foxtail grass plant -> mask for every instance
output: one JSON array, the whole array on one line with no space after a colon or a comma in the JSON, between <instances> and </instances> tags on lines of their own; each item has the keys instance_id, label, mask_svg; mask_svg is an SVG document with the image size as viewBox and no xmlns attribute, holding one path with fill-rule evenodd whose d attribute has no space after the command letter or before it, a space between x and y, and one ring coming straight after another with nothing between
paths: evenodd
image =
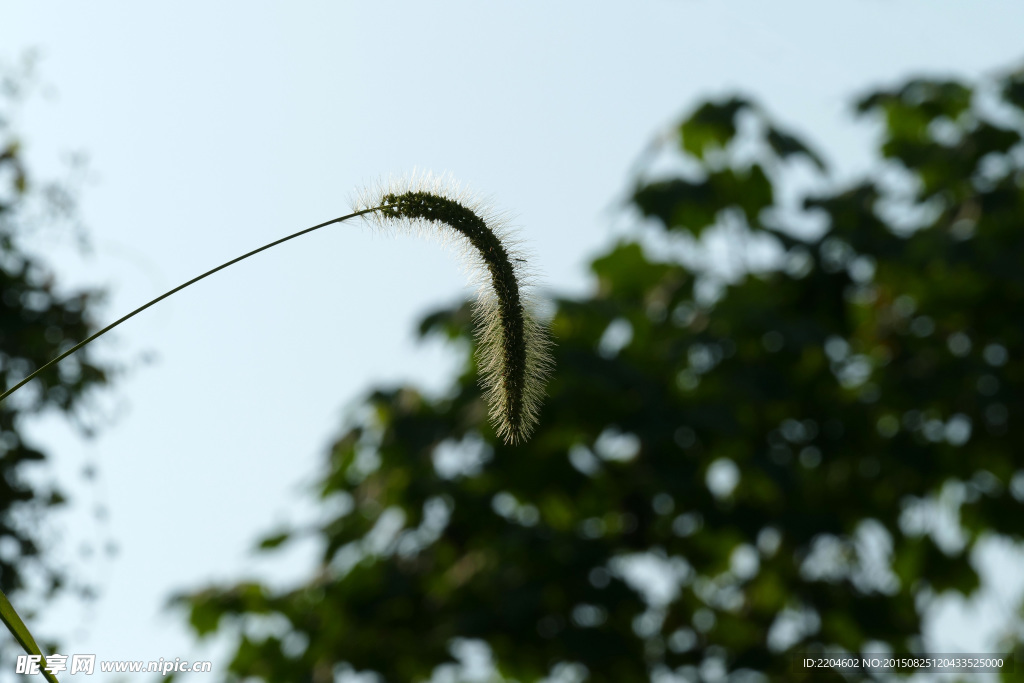
<instances>
[{"instance_id":1,"label":"foxtail grass plant","mask_svg":"<svg viewBox=\"0 0 1024 683\"><path fill-rule=\"evenodd\" d=\"M550 342L545 325L535 316L528 286L530 262L513 236L504 215L496 213L487 204L469 194L449 178L422 174L383 184L359 193L352 213L315 225L260 247L212 269L155 298L83 340L25 377L0 396L0 403L42 373L111 330L159 302L217 272L275 246L330 225L361 217L385 231L407 231L435 237L460 247L478 288L474 311L478 348L477 359L483 393L496 434L511 446L526 441L536 425L546 380L554 365L549 352ZM29 655L42 655L37 644L5 595L0 591L0 618ZM41 663L41 673L52 683L58 679L45 669L45 658Z\"/></svg>"}]
</instances>

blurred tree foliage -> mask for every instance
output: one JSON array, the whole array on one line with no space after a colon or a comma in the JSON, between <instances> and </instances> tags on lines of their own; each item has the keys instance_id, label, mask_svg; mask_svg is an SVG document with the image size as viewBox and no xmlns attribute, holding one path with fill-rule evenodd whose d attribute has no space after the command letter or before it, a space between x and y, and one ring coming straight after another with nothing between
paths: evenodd
<instances>
[{"instance_id":1,"label":"blurred tree foliage","mask_svg":"<svg viewBox=\"0 0 1024 683\"><path fill-rule=\"evenodd\" d=\"M862 97L856 109L879 126L881 157L868 177L849 185L829 180L820 156L743 97L703 104L682 122L671 162L637 182L629 204L646 226L592 262L597 289L591 297L556 299L553 316L557 366L537 434L523 447L505 447L489 429L471 360L446 397L428 397L409 387L376 390L333 447L319 487L324 524L270 535L260 546L268 553L295 537L312 536L322 545L322 566L306 583L282 589L247 581L181 596L197 634L234 633L238 639L227 680L333 681L340 671L377 672L383 681L474 680L473 659L489 658L504 679L609 682L676 680L823 680L791 665L794 652L859 651L872 643L903 654L922 648L922 611L944 592L970 594L980 585L971 552L985 538L1020 539L1024 509L1024 437L1024 70L983 86L943 80L916 80ZM693 247L715 233L729 235L732 275L692 264ZM463 307L427 316L420 331L461 341L472 339L468 309ZM765 244L775 245L774 263L764 257Z\"/></svg>"},{"instance_id":2,"label":"blurred tree foliage","mask_svg":"<svg viewBox=\"0 0 1024 683\"><path fill-rule=\"evenodd\" d=\"M63 291L39 257L31 255L23 244L25 236L45 229L75 227L76 199L73 180L37 182L25 166L20 142L10 118L33 84L30 56L21 69L4 69L0 76L0 387L9 387L94 331L91 314L100 296L99 290ZM63 363L56 372L48 373L0 404L0 589L9 595L27 587L49 598L61 589L71 587L66 570L46 555L46 546L38 541L46 511L65 503L65 494L51 486L31 481L27 475L32 466L46 460L46 454L25 441L22 430L25 418L49 410L60 410L85 430L89 429L79 408L90 388L107 383L108 370L85 351Z\"/></svg>"}]
</instances>

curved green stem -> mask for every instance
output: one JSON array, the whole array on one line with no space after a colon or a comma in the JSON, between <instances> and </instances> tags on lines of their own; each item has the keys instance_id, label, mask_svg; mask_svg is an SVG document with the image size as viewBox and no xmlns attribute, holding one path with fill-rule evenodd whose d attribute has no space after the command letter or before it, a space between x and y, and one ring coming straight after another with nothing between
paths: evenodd
<instances>
[{"instance_id":1,"label":"curved green stem","mask_svg":"<svg viewBox=\"0 0 1024 683\"><path fill-rule=\"evenodd\" d=\"M0 402L5 399L44 371L124 322L173 294L219 271L254 255L280 244L321 228L356 217L386 208L387 204L348 214L297 232L256 249L212 269L178 286L143 305L95 333L37 369L1 395Z\"/></svg>"},{"instance_id":2,"label":"curved green stem","mask_svg":"<svg viewBox=\"0 0 1024 683\"><path fill-rule=\"evenodd\" d=\"M387 204L359 211L324 222L275 241L229 261L206 272L157 297L95 333L34 371L0 396L1 402L17 390L48 369L122 323L177 292L223 269L270 248L323 227L386 208ZM40 650L27 627L5 595L0 591L0 619L23 648L31 655L42 655ZM54 675L46 671L42 671L45 678L52 683L59 683ZM41 666L45 667L45 658Z\"/></svg>"}]
</instances>

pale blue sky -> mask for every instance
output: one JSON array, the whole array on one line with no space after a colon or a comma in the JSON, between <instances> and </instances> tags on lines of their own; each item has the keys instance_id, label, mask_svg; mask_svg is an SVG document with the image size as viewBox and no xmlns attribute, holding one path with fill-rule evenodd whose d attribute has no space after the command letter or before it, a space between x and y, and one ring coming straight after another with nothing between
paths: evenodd
<instances>
[{"instance_id":1,"label":"pale blue sky","mask_svg":"<svg viewBox=\"0 0 1024 683\"><path fill-rule=\"evenodd\" d=\"M449 172L513 213L548 290L582 292L588 285L584 267L623 221L608 210L628 185L628 168L647 143L700 98L742 91L757 97L778 119L808 135L845 176L867 167L870 127L850 121L848 102L867 87L923 73L975 77L1023 58L1024 2L920 0L669 2L264 2L0 2L0 57L9 61L30 47L41 50L40 74L55 94L31 100L18 121L33 170L54 173L61 154L79 148L89 152L97 180L85 190L82 210L96 253L83 260L68 243L43 236L36 241L67 283L106 284L111 294L102 319L110 320L198 273L273 239L347 212L354 190L381 177L418 169ZM256 538L282 521L313 515L299 492L314 475L346 409L374 384L408 380L439 390L451 375L455 356L436 345L416 345L412 331L420 314L468 295L456 260L431 242L377 237L360 224L345 224L302 238L225 271L129 322L100 351L134 367L99 403L110 419L96 440L84 442L55 420L40 420L32 432L54 452L65 487L76 487L73 512L54 523L66 561L103 591L94 608L66 604L38 623L61 636L69 652L95 652L103 659L205 658L163 603L171 592L254 573L283 583L307 569L311 550L299 548L286 560L255 565L249 552ZM80 561L77 546L111 537L122 549L116 559ZM99 464L99 484L82 487L77 474L89 460ZM89 513L99 497L110 512L101 525ZM135 362L149 350L158 357L150 366Z\"/></svg>"}]
</instances>

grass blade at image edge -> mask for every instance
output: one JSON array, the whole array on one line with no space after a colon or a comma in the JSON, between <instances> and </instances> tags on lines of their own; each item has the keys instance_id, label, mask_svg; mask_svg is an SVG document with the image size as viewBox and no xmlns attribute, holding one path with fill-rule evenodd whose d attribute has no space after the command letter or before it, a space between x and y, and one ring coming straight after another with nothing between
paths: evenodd
<instances>
[{"instance_id":1,"label":"grass blade at image edge","mask_svg":"<svg viewBox=\"0 0 1024 683\"><path fill-rule=\"evenodd\" d=\"M59 683L55 675L45 671L45 658L30 632L4 593L0 590L0 618L28 654L41 656L40 671L46 679L52 683Z\"/></svg>"}]
</instances>

